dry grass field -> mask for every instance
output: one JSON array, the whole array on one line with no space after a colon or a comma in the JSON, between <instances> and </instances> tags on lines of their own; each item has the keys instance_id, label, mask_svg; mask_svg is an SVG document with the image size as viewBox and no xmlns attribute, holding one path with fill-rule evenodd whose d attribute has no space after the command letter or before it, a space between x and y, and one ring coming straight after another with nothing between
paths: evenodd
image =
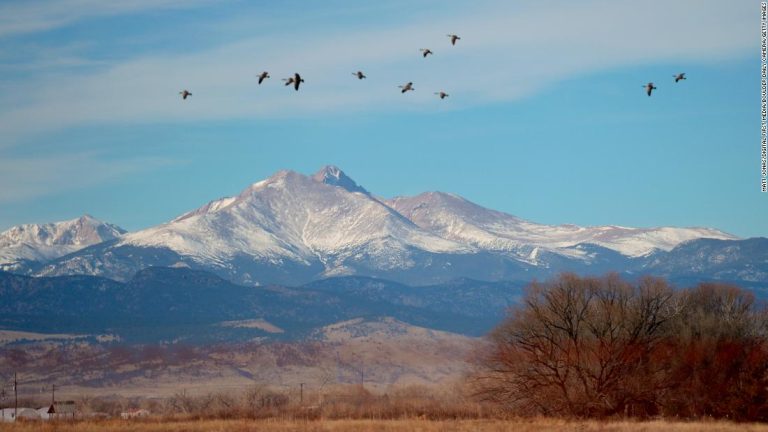
<instances>
[{"instance_id":1,"label":"dry grass field","mask_svg":"<svg viewBox=\"0 0 768 432\"><path fill-rule=\"evenodd\" d=\"M506 431L527 432L554 431L583 432L597 431L604 432L653 432L657 431L684 432L708 431L715 432L747 432L768 431L768 424L747 424L716 421L708 422L681 422L659 421L638 422L634 421L575 421L541 418L539 419L435 421L415 419L405 420L214 420L188 421L109 421L68 423L64 422L50 423L35 422L14 424L0 424L0 430L14 432L98 432L105 431L128 432L251 432L262 431L289 432L293 431L312 432L460 432L480 431L499 432Z\"/></svg>"}]
</instances>

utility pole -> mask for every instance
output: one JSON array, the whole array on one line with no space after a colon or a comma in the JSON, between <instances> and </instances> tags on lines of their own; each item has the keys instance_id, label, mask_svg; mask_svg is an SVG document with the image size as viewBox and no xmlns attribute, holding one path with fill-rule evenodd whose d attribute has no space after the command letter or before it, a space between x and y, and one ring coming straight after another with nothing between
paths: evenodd
<instances>
[{"instance_id":1,"label":"utility pole","mask_svg":"<svg viewBox=\"0 0 768 432\"><path fill-rule=\"evenodd\" d=\"M303 405L303 390L304 382L300 383L300 405Z\"/></svg>"},{"instance_id":2,"label":"utility pole","mask_svg":"<svg viewBox=\"0 0 768 432\"><path fill-rule=\"evenodd\" d=\"M15 398L14 407L14 422L17 418L18 408L18 395L17 388L18 384L17 379L17 374L18 373L14 372L14 386L13 384L14 392L14 400Z\"/></svg>"},{"instance_id":3,"label":"utility pole","mask_svg":"<svg viewBox=\"0 0 768 432\"><path fill-rule=\"evenodd\" d=\"M55 384L52 384L52 396L51 403L52 405L55 404L55 391L56 387Z\"/></svg>"}]
</instances>

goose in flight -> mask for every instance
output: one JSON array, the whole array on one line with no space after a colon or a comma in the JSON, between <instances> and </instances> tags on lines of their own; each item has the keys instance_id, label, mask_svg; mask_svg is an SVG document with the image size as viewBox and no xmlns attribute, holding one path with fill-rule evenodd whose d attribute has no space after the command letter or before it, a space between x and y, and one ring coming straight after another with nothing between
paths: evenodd
<instances>
[{"instance_id":1,"label":"goose in flight","mask_svg":"<svg viewBox=\"0 0 768 432\"><path fill-rule=\"evenodd\" d=\"M419 50L423 53L423 57L425 58L429 55L434 53L429 49L428 48L426 49L421 49Z\"/></svg>"},{"instance_id":2,"label":"goose in flight","mask_svg":"<svg viewBox=\"0 0 768 432\"><path fill-rule=\"evenodd\" d=\"M405 93L408 91L414 91L413 83L411 82L409 82L404 85L398 87L401 88L401 93Z\"/></svg>"},{"instance_id":3,"label":"goose in flight","mask_svg":"<svg viewBox=\"0 0 768 432\"><path fill-rule=\"evenodd\" d=\"M178 93L183 96L182 97L185 101L187 98L187 97L192 95L193 94L186 89Z\"/></svg>"},{"instance_id":4,"label":"goose in flight","mask_svg":"<svg viewBox=\"0 0 768 432\"><path fill-rule=\"evenodd\" d=\"M458 35L454 34L448 34L447 37L449 37L451 41L451 44L454 45L456 44L456 41L461 39Z\"/></svg>"},{"instance_id":5,"label":"goose in flight","mask_svg":"<svg viewBox=\"0 0 768 432\"><path fill-rule=\"evenodd\" d=\"M649 83L643 86L646 90L647 95L650 96L651 96L653 90L657 89L652 82L649 82Z\"/></svg>"},{"instance_id":6,"label":"goose in flight","mask_svg":"<svg viewBox=\"0 0 768 432\"><path fill-rule=\"evenodd\" d=\"M358 71L351 74L357 77L357 78L361 80L367 78L365 74L361 71Z\"/></svg>"},{"instance_id":7,"label":"goose in flight","mask_svg":"<svg viewBox=\"0 0 768 432\"><path fill-rule=\"evenodd\" d=\"M443 91L438 91L440 92L435 92L434 94L439 96L441 100L449 96L449 94L448 94Z\"/></svg>"},{"instance_id":8,"label":"goose in flight","mask_svg":"<svg viewBox=\"0 0 768 432\"><path fill-rule=\"evenodd\" d=\"M259 86L265 79L270 78L269 72L265 71L258 75L258 82Z\"/></svg>"},{"instance_id":9,"label":"goose in flight","mask_svg":"<svg viewBox=\"0 0 768 432\"><path fill-rule=\"evenodd\" d=\"M676 75L674 75L676 84L678 81L683 80L688 79L685 77L685 73L680 73Z\"/></svg>"},{"instance_id":10,"label":"goose in flight","mask_svg":"<svg viewBox=\"0 0 768 432\"><path fill-rule=\"evenodd\" d=\"M299 89L300 83L304 82L304 80L297 72L293 75L295 76L285 79L282 80L285 81L285 86L287 86L293 84L295 90L298 91Z\"/></svg>"}]
</instances>

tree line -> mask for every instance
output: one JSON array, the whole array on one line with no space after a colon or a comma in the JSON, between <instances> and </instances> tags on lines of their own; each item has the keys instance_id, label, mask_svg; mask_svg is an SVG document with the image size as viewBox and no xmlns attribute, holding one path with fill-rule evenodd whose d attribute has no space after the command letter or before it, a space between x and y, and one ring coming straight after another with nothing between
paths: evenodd
<instances>
[{"instance_id":1,"label":"tree line","mask_svg":"<svg viewBox=\"0 0 768 432\"><path fill-rule=\"evenodd\" d=\"M495 403L513 414L603 418L615 416L644 417L658 416L686 418L716 417L737 420L768 421L768 314L765 304L756 301L753 294L732 285L702 283L690 289L676 290L663 279L646 277L632 283L613 273L602 277L581 277L571 274L564 274L553 280L530 285L523 299L489 335L489 344L478 353L474 376L475 392L481 399Z\"/></svg>"}]
</instances>

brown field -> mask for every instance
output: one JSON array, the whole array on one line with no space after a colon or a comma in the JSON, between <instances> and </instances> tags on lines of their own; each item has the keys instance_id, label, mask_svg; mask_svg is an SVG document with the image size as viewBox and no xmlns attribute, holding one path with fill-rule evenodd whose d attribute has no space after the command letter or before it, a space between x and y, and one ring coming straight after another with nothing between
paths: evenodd
<instances>
[{"instance_id":1,"label":"brown field","mask_svg":"<svg viewBox=\"0 0 768 432\"><path fill-rule=\"evenodd\" d=\"M292 431L315 432L387 432L488 431L492 432L510 431L531 432L535 431L612 432L645 432L664 431L679 432L710 431L714 432L759 431L768 431L768 425L764 424L722 422L718 421L704 422L676 422L659 420L642 422L630 421L574 421L544 418L539 419L434 421L417 419L403 420L212 420L188 421L136 421L60 422L46 423L34 422L14 424L0 424L0 430L18 432L70 432L97 432L104 431L135 432L235 432L268 431L287 432Z\"/></svg>"}]
</instances>

